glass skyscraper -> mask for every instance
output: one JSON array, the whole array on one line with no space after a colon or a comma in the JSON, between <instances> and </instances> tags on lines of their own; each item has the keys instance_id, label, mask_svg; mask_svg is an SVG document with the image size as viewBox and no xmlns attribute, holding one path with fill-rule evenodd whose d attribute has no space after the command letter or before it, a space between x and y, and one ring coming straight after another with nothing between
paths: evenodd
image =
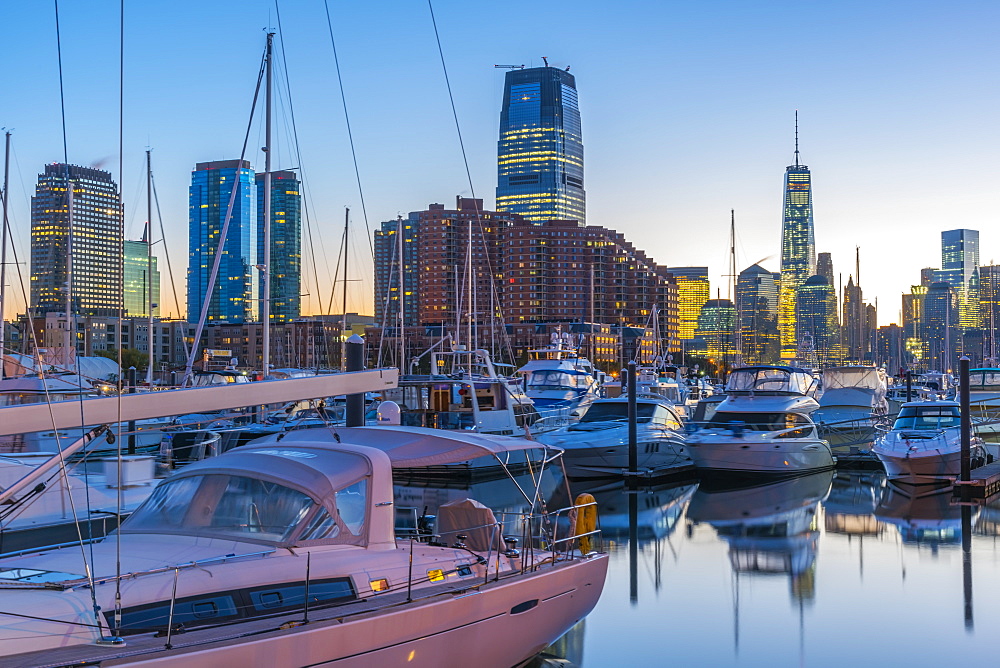
<instances>
[{"instance_id":1,"label":"glass skyscraper","mask_svg":"<svg viewBox=\"0 0 1000 668\"><path fill-rule=\"evenodd\" d=\"M286 322L299 318L301 310L301 184L293 171L271 171L271 224L270 235L271 241L270 268L270 322ZM256 174L257 230L256 251L257 263L264 263L264 206L265 174ZM262 300L264 296L263 280L259 281L257 293L258 299Z\"/></svg>"},{"instance_id":2,"label":"glass skyscraper","mask_svg":"<svg viewBox=\"0 0 1000 668\"><path fill-rule=\"evenodd\" d=\"M122 206L117 184L112 179L110 172L92 168L57 163L47 165L39 177L31 204L31 270L30 295L32 311L37 315L53 312L65 312L67 281L72 284L72 310L77 316L117 316L122 303L121 286L121 264L122 242L121 224ZM70 222L67 177L73 188L72 213L72 248L70 248ZM67 275L70 254L72 258L72 276Z\"/></svg>"},{"instance_id":3,"label":"glass skyscraper","mask_svg":"<svg viewBox=\"0 0 1000 668\"><path fill-rule=\"evenodd\" d=\"M149 257L147 240L135 241L125 240L124 245L124 307L127 315L134 317L149 317L148 305L151 300L153 307L153 317L159 316L160 287L160 273L157 268L157 260L155 256Z\"/></svg>"},{"instance_id":4,"label":"glass skyscraper","mask_svg":"<svg viewBox=\"0 0 1000 668\"><path fill-rule=\"evenodd\" d=\"M501 212L518 213L530 221L539 222L556 219L575 220L582 226L586 224L582 134L575 79L569 72L553 67L510 70L506 75L498 145L498 184L496 194L496 209Z\"/></svg>"},{"instance_id":5,"label":"glass skyscraper","mask_svg":"<svg viewBox=\"0 0 1000 668\"><path fill-rule=\"evenodd\" d=\"M674 276L677 285L678 305L678 336L681 341L689 341L695 339L695 332L698 328L700 315L703 307L709 299L711 292L707 266L700 267L668 267L667 271Z\"/></svg>"},{"instance_id":6,"label":"glass skyscraper","mask_svg":"<svg viewBox=\"0 0 1000 668\"><path fill-rule=\"evenodd\" d=\"M778 285L774 273L767 271L757 263L740 272L736 285L737 328L744 362L750 364L775 363L779 358L777 320Z\"/></svg>"},{"instance_id":7,"label":"glass skyscraper","mask_svg":"<svg viewBox=\"0 0 1000 668\"><path fill-rule=\"evenodd\" d=\"M954 291L957 298L958 314L958 322L952 324L963 331L978 328L980 324L979 291L979 231L970 229L958 229L941 232L942 250L942 267L935 275L937 280L948 283Z\"/></svg>"},{"instance_id":8,"label":"glass skyscraper","mask_svg":"<svg viewBox=\"0 0 1000 668\"><path fill-rule=\"evenodd\" d=\"M248 161L228 160L196 164L189 192L189 264L187 278L188 322L198 322L204 304L212 268L233 189L236 193L220 266L208 310L207 322L241 323L253 320L254 306L252 250L255 244L254 187L254 173Z\"/></svg>"},{"instance_id":9,"label":"glass skyscraper","mask_svg":"<svg viewBox=\"0 0 1000 668\"><path fill-rule=\"evenodd\" d=\"M796 296L798 288L816 273L816 260L811 189L811 174L808 167L800 164L796 126L795 164L787 167L785 174L781 253L778 321L782 360L790 360L796 357L798 346L796 324Z\"/></svg>"}]
</instances>

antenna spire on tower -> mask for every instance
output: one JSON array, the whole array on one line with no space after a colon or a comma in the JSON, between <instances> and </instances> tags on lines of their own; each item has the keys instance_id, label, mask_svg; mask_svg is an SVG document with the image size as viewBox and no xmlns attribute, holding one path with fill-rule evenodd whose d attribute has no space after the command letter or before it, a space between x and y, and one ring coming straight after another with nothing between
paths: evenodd
<instances>
[{"instance_id":1,"label":"antenna spire on tower","mask_svg":"<svg viewBox=\"0 0 1000 668\"><path fill-rule=\"evenodd\" d=\"M795 159L795 166L798 167L799 165L799 150L798 127L798 110L795 110L795 153L794 151Z\"/></svg>"}]
</instances>

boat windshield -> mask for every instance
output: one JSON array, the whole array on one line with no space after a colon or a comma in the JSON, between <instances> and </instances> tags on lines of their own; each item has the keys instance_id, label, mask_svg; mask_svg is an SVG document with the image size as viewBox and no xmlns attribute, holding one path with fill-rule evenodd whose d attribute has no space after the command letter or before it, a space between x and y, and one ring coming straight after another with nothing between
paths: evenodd
<instances>
[{"instance_id":1,"label":"boat windshield","mask_svg":"<svg viewBox=\"0 0 1000 668\"><path fill-rule=\"evenodd\" d=\"M894 424L894 429L940 429L960 426L960 416L958 407L904 407Z\"/></svg>"},{"instance_id":2,"label":"boat windshield","mask_svg":"<svg viewBox=\"0 0 1000 668\"><path fill-rule=\"evenodd\" d=\"M615 402L601 403L597 402L591 405L579 422L583 423L592 422L628 421L628 406L626 402ZM653 420L654 416L659 417L657 413L658 404L652 403L637 402L637 422L649 422Z\"/></svg>"},{"instance_id":3,"label":"boat windshield","mask_svg":"<svg viewBox=\"0 0 1000 668\"><path fill-rule=\"evenodd\" d=\"M730 374L726 387L728 392L784 393L807 394L811 391L815 380L809 373L797 369L773 367L750 367L735 370Z\"/></svg>"},{"instance_id":4,"label":"boat windshield","mask_svg":"<svg viewBox=\"0 0 1000 668\"><path fill-rule=\"evenodd\" d=\"M750 431L775 431L789 429L810 424L810 419L801 414L780 412L772 413L717 411L708 423L710 427L729 428L733 422L742 423L743 428Z\"/></svg>"},{"instance_id":5,"label":"boat windshield","mask_svg":"<svg viewBox=\"0 0 1000 668\"><path fill-rule=\"evenodd\" d=\"M342 532L358 535L364 523L366 503L365 479L335 493L338 514L336 520L311 497L299 491L262 479L226 474L208 474L169 480L158 486L147 502L138 508L121 526L122 533L174 533L240 540L248 540L280 543L290 540L303 524L302 540L332 539Z\"/></svg>"},{"instance_id":6,"label":"boat windshield","mask_svg":"<svg viewBox=\"0 0 1000 668\"><path fill-rule=\"evenodd\" d=\"M585 375L581 373L570 373L565 371L553 370L536 370L531 373L528 379L528 389L535 390L549 390L587 388L587 380Z\"/></svg>"}]
</instances>

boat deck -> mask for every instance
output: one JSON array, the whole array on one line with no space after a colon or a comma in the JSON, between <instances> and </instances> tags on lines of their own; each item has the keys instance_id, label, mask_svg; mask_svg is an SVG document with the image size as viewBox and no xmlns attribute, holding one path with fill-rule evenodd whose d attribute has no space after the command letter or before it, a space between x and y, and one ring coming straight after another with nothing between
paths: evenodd
<instances>
[{"instance_id":1,"label":"boat deck","mask_svg":"<svg viewBox=\"0 0 1000 668\"><path fill-rule=\"evenodd\" d=\"M482 578L422 587L413 591L412 602L407 602L408 596L405 590L384 593L364 599L323 607L309 608L308 623L303 623L303 611L282 612L268 617L196 628L172 633L170 650L166 650L166 635L147 633L125 636L126 645L112 646L89 644L80 644L3 657L3 668L54 667L72 665L91 665L114 666L150 658L165 650L174 656L201 649L208 645L237 644L251 638L258 639L272 635L292 633L325 625L338 624L374 616L401 605L418 606L433 604L445 596L457 597L473 594L506 584L511 578L532 577L531 573L514 572L500 575L499 582L492 573L487 583ZM536 573L574 563L578 560L540 565Z\"/></svg>"}]
</instances>

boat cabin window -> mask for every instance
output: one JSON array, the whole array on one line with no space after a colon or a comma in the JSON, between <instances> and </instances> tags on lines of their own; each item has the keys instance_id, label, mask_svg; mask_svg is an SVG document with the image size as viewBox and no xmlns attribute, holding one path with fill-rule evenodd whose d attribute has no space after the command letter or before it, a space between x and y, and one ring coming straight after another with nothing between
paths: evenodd
<instances>
[{"instance_id":1,"label":"boat cabin window","mask_svg":"<svg viewBox=\"0 0 1000 668\"><path fill-rule=\"evenodd\" d=\"M309 496L297 490L260 479L226 474L207 474L166 481L155 490L148 501L138 508L122 525L121 532L176 533L242 540L285 542L293 538L300 526L304 524L303 539L331 539L345 532L359 536L365 520L366 496L366 479L335 492L337 518L331 517L328 511Z\"/></svg>"},{"instance_id":2,"label":"boat cabin window","mask_svg":"<svg viewBox=\"0 0 1000 668\"><path fill-rule=\"evenodd\" d=\"M580 421L581 423L591 422L628 421L628 402L614 402L602 403L598 402L591 405ZM638 423L646 423L653 422L660 423L667 422L671 415L669 410L659 404L639 401L636 406L637 418Z\"/></svg>"},{"instance_id":3,"label":"boat cabin window","mask_svg":"<svg viewBox=\"0 0 1000 668\"><path fill-rule=\"evenodd\" d=\"M789 436L807 436L807 427L811 427L811 421L805 415L785 412L771 413L717 411L712 417L709 423L709 427L724 428L729 428L733 422L743 423L742 428L749 431L778 431L802 426L803 429L788 433Z\"/></svg>"},{"instance_id":4,"label":"boat cabin window","mask_svg":"<svg viewBox=\"0 0 1000 668\"><path fill-rule=\"evenodd\" d=\"M531 373L528 379L528 388L532 390L552 390L586 388L587 384L585 375L555 370L536 370Z\"/></svg>"},{"instance_id":5,"label":"boat cabin window","mask_svg":"<svg viewBox=\"0 0 1000 668\"><path fill-rule=\"evenodd\" d=\"M939 429L960 426L960 414L957 406L911 406L902 408L899 416L894 424L894 429Z\"/></svg>"}]
</instances>

